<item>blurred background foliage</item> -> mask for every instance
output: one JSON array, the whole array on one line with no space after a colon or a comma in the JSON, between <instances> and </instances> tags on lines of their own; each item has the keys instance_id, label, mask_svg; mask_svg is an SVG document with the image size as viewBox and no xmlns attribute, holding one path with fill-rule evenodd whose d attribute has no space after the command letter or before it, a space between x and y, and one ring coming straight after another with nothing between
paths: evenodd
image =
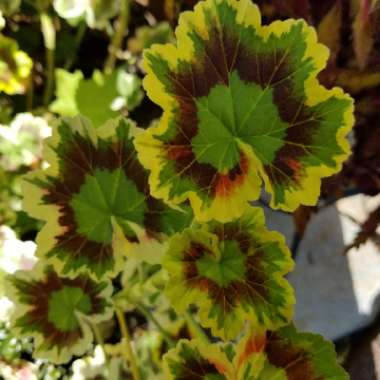
<instances>
[{"instance_id":1,"label":"blurred background foliage","mask_svg":"<svg viewBox=\"0 0 380 380\"><path fill-rule=\"evenodd\" d=\"M142 51L154 43L172 42L179 13L193 7L198 1L191 0L0 0L0 378L7 379L130 379L128 372L123 366L114 331L112 323L101 326L106 343L104 351L97 346L85 357L61 366L55 366L43 361L32 361L31 341L14 338L8 331L7 312L12 306L4 295L2 280L5 274L21 268L27 269L34 263L35 237L40 225L21 210L20 178L23 174L44 165L42 158L42 140L49 136L58 116L71 116L80 113L91 119L95 126L101 125L110 118L119 115L129 116L145 129L160 117L160 109L145 96L141 86L144 71L142 65ZM380 0L257 0L266 24L277 19L304 18L317 29L320 41L330 48L331 53L327 68L320 75L320 81L327 87L340 86L354 96L356 103L356 125L350 137L353 152L341 173L324 181L321 200L316 207L302 207L293 214L296 231L292 248L295 254L312 214L342 198L358 194L377 196L380 186ZM152 265L131 269L120 280L120 288L126 279L132 284L134 276L139 276L136 285L129 288L129 297L142 300L139 310L131 309L130 327L134 332L134 342L140 358L144 380L159 375L158 363L162 346L168 344L160 333L148 329L148 310L160 296L159 288L160 278L153 286L151 282L155 269ZM380 211L378 207L360 227L360 232L347 248L357 247L370 239L380 244L378 230ZM168 306L163 298L155 315L174 335L184 337L189 336L180 317L168 313Z\"/></svg>"}]
</instances>

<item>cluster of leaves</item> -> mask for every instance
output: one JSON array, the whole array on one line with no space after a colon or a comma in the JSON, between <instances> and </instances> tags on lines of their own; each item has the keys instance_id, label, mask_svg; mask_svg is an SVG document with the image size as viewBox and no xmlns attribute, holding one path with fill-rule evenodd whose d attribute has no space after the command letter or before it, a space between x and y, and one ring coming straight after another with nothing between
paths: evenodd
<instances>
[{"instance_id":1,"label":"cluster of leaves","mask_svg":"<svg viewBox=\"0 0 380 380\"><path fill-rule=\"evenodd\" d=\"M0 37L0 90L8 96L27 92L25 100L34 113L19 113L13 120L1 112L0 164L5 174L7 196L19 202L19 175L36 168L22 179L23 206L34 229L41 224L36 240L37 264L28 270L18 262L12 275L0 274L1 281L5 281L14 314L6 324L20 338L24 336L35 358L58 365L58 376L74 379L195 379L288 380L344 379L348 377L337 362L332 344L313 334L298 332L292 323L295 297L286 277L295 264L281 234L266 229L263 211L253 204L264 190L271 196L270 208L296 212L301 230L305 228L308 212L325 190L324 179L340 171L351 150L347 137L353 126L353 100L336 83L355 93L355 82L343 79L351 74L339 70L339 31L327 32L344 13L340 0L321 16L309 1L259 1L257 6L251 0L159 1L64 0L3 3L0 9L9 21ZM360 73L374 88L375 78L365 73L376 38L368 23L376 9L376 1L370 9L354 8L353 49ZM36 65L12 38L12 25L22 13L31 31L38 22L46 50L45 59L37 49L27 49ZM376 227L377 211L354 244L360 244ZM17 205L3 213L1 223L17 224ZM129 16L140 11L151 26L143 25ZM106 58L101 44L108 33L111 41ZM17 172L17 185L7 184L11 172ZM10 97L5 99L17 110L23 107ZM20 236L31 230L29 225L17 231ZM127 25L131 35L124 47ZM364 52L363 41L373 41ZM41 61L48 70L41 73ZM116 68L116 60L125 63ZM55 100L51 99L55 82ZM171 25L178 25L173 35ZM275 21L265 24L262 18ZM195 6L193 11L180 13Z\"/></svg>"}]
</instances>

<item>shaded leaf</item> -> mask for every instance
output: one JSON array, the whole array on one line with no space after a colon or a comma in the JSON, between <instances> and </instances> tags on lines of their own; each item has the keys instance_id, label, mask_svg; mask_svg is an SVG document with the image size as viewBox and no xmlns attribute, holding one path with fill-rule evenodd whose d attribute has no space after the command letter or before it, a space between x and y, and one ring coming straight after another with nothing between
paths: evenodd
<instances>
[{"instance_id":1,"label":"shaded leaf","mask_svg":"<svg viewBox=\"0 0 380 380\"><path fill-rule=\"evenodd\" d=\"M342 26L342 5L340 0L337 0L336 2L330 10L324 17L317 27L318 35L320 42L326 45L330 50L330 55L329 62L335 65L337 57L341 47L341 36L340 34Z\"/></svg>"},{"instance_id":2,"label":"shaded leaf","mask_svg":"<svg viewBox=\"0 0 380 380\"><path fill-rule=\"evenodd\" d=\"M134 37L128 39L128 50L134 53L141 53L145 49L150 48L153 44L157 43L161 44L171 42L173 39L173 34L172 30L170 26L167 22L159 22L155 27L149 26L142 26L136 29Z\"/></svg>"},{"instance_id":3,"label":"shaded leaf","mask_svg":"<svg viewBox=\"0 0 380 380\"><path fill-rule=\"evenodd\" d=\"M264 351L266 358L266 362L262 371L256 379L261 380L339 380L348 380L348 375L338 364L333 344L325 340L319 335L307 333L300 333L292 326L287 326L275 332L268 332Z\"/></svg>"},{"instance_id":4,"label":"shaded leaf","mask_svg":"<svg viewBox=\"0 0 380 380\"><path fill-rule=\"evenodd\" d=\"M374 38L373 34L374 30L371 24L369 15L370 9L370 0L363 0L358 2L359 4L357 12L354 18L353 27L353 46L358 66L361 70L365 69L367 65L370 54L373 48L374 42Z\"/></svg>"}]
</instances>

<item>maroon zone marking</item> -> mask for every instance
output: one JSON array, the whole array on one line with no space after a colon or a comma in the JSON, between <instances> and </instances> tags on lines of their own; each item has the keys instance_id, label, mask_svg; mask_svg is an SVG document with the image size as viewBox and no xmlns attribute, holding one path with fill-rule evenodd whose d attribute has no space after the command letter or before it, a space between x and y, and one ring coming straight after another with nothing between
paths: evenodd
<instances>
[{"instance_id":1,"label":"maroon zone marking","mask_svg":"<svg viewBox=\"0 0 380 380\"><path fill-rule=\"evenodd\" d=\"M259 53L243 45L231 29L219 29L215 24L210 26L210 38L204 42L204 51L191 63L181 61L181 72L168 72L167 77L171 84L171 91L176 98L178 105L178 111L174 121L180 131L168 144L168 159L175 161L176 170L184 176L189 177L202 189L207 189L211 195L216 193L224 180L214 167L210 165L197 163L191 148L191 139L197 134L199 121L197 115L196 99L207 96L212 88L219 84L229 85L229 75L234 69L238 72L241 79L245 81L258 84L263 88L273 84L273 100L277 107L282 120L293 127L287 129L284 139L297 145L284 143L277 153L271 165L266 165L264 169L272 182L279 185L286 184L290 181L297 183L302 175L300 160L308 154L301 145L311 145L313 132L320 124L311 118L313 112L311 108L304 105L305 100L303 94L297 94L290 74L296 70L287 57L285 51L277 50L270 54ZM244 171L240 164L230 171ZM197 34L196 39L202 40L201 36ZM231 188L235 180L231 180Z\"/></svg>"},{"instance_id":2,"label":"maroon zone marking","mask_svg":"<svg viewBox=\"0 0 380 380\"><path fill-rule=\"evenodd\" d=\"M61 289L67 286L81 288L85 294L89 296L91 300L91 309L89 314L100 314L104 309L104 301L97 294L97 289L99 285L87 277L78 277L74 279L62 278L58 277L56 273L49 267L46 273L46 278L41 281L36 281L30 282L22 280L14 280L14 284L21 296L26 298L33 307L21 318L25 319L39 331L43 334L45 340L50 347L56 346L60 347L72 345L82 337L82 332L79 327L74 330L63 332L57 329L52 323L48 321L49 299L52 293Z\"/></svg>"},{"instance_id":3,"label":"maroon zone marking","mask_svg":"<svg viewBox=\"0 0 380 380\"><path fill-rule=\"evenodd\" d=\"M185 276L188 286L197 288L208 293L213 300L217 304L227 312L231 311L237 306L241 299L245 299L252 303L261 303L263 298L266 299L268 295L265 285L267 279L262 264L264 253L261 251L256 251L254 255L247 256L246 263L246 273L245 278L241 281L233 280L228 286L222 287L212 280L199 274L196 263L200 258L207 254L211 256L213 254L207 247L200 243L192 242L190 247L186 250L183 259Z\"/></svg>"}]
</instances>

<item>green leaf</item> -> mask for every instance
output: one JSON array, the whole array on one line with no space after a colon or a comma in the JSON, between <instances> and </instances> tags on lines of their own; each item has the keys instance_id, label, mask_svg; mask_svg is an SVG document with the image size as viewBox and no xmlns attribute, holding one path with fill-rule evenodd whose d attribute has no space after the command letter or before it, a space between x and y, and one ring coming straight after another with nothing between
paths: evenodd
<instances>
[{"instance_id":1,"label":"green leaf","mask_svg":"<svg viewBox=\"0 0 380 380\"><path fill-rule=\"evenodd\" d=\"M140 260L159 262L165 248L165 239L191 222L192 216L190 209L170 208L161 201L152 198L150 194L147 173L137 160L133 142L135 134L142 133L128 120L112 121L99 128L95 129L85 118L79 118L61 120L50 139L46 140L46 159L50 165L48 169L32 173L25 178L23 191L24 197L24 208L34 217L47 222L37 237L38 246L37 255L52 262L56 269L70 275L84 271L99 278L106 276L114 276L122 270L125 256L133 256Z\"/></svg>"},{"instance_id":2,"label":"green leaf","mask_svg":"<svg viewBox=\"0 0 380 380\"><path fill-rule=\"evenodd\" d=\"M223 224L213 222L199 228L195 227L185 230L171 238L169 249L163 263L169 275L167 294L177 312L182 313L192 304L197 305L200 322L204 327L210 327L213 334L226 339L232 339L241 331L248 320L254 327L275 328L288 323L291 319L294 300L292 289L282 277L292 269L292 261L282 235L265 229L263 212L259 209L252 209L239 220Z\"/></svg>"},{"instance_id":3,"label":"green leaf","mask_svg":"<svg viewBox=\"0 0 380 380\"><path fill-rule=\"evenodd\" d=\"M111 118L115 117L119 114L111 108L113 100L119 95L116 88L117 75L116 71L109 75L105 75L98 71L94 72L92 79L85 80L82 73L79 70L72 74L62 69L57 69L56 73L57 87L57 100L53 102L50 108L52 111L64 116L74 116L81 114L89 118L95 127L101 126Z\"/></svg>"},{"instance_id":4,"label":"green leaf","mask_svg":"<svg viewBox=\"0 0 380 380\"><path fill-rule=\"evenodd\" d=\"M271 207L294 211L300 204L311 205L316 203L319 193L321 179L339 171L349 152L348 142L345 137L353 125L353 100L339 88L328 90L320 85L315 76L325 67L328 56L328 49L317 42L316 31L301 20L277 21L267 26L261 25L261 16L257 7L248 0L207 0L198 3L193 12L186 12L181 17L176 32L177 44L155 45L145 52L145 66L147 74L143 84L150 98L164 109L164 115L159 125L149 129L136 140L139 157L144 166L150 170L153 195L175 204L189 200L199 221L214 219L225 222L243 214L248 202L259 198L262 182L271 196Z\"/></svg>"},{"instance_id":5,"label":"green leaf","mask_svg":"<svg viewBox=\"0 0 380 380\"><path fill-rule=\"evenodd\" d=\"M8 295L15 304L15 311L12 319L12 326L17 336L34 338L36 358L47 359L54 363L63 363L69 361L73 355L83 355L89 348L93 338L88 322L97 323L110 319L113 313L109 299L113 289L109 282L96 282L84 275L68 278L62 277L54 271L52 267L46 267L41 263L31 271L19 271L8 277L9 289Z\"/></svg>"},{"instance_id":6,"label":"green leaf","mask_svg":"<svg viewBox=\"0 0 380 380\"><path fill-rule=\"evenodd\" d=\"M167 366L168 380L182 380L194 378L209 380L228 380L229 378L226 372L231 371L230 364L227 359L223 354L218 346L214 345L210 345L207 349L202 344L195 340L191 341L182 340L177 343L177 348L170 351L163 357Z\"/></svg>"},{"instance_id":7,"label":"green leaf","mask_svg":"<svg viewBox=\"0 0 380 380\"><path fill-rule=\"evenodd\" d=\"M300 333L291 325L274 332L268 332L265 345L264 352L266 359L264 367L257 378L259 380L315 380L319 379L328 380L349 380L348 374L339 366L333 344L325 340L319 335L307 333Z\"/></svg>"},{"instance_id":8,"label":"green leaf","mask_svg":"<svg viewBox=\"0 0 380 380\"><path fill-rule=\"evenodd\" d=\"M24 52L18 49L18 45L16 41L1 34L0 35L0 93L4 92L9 95L20 94L24 93L27 87L30 74L33 64L29 56Z\"/></svg>"},{"instance_id":9,"label":"green leaf","mask_svg":"<svg viewBox=\"0 0 380 380\"><path fill-rule=\"evenodd\" d=\"M137 77L122 70L117 70L110 74L103 74L99 71L95 71L91 79L86 80L80 71L70 73L62 69L56 69L56 76L57 87L56 92L57 99L50 105L50 110L57 113L62 116L74 116L80 114L89 118L95 127L99 127L105 123L110 119L118 116L121 108L132 110L141 102L143 96L140 81Z\"/></svg>"},{"instance_id":10,"label":"green leaf","mask_svg":"<svg viewBox=\"0 0 380 380\"><path fill-rule=\"evenodd\" d=\"M256 334L247 334L236 344L207 344L197 340L180 340L175 349L171 349L168 353L164 355L164 360L168 380L202 379L209 380L256 380L263 366L264 360L264 356L262 352L265 342L265 334L258 333Z\"/></svg>"}]
</instances>

